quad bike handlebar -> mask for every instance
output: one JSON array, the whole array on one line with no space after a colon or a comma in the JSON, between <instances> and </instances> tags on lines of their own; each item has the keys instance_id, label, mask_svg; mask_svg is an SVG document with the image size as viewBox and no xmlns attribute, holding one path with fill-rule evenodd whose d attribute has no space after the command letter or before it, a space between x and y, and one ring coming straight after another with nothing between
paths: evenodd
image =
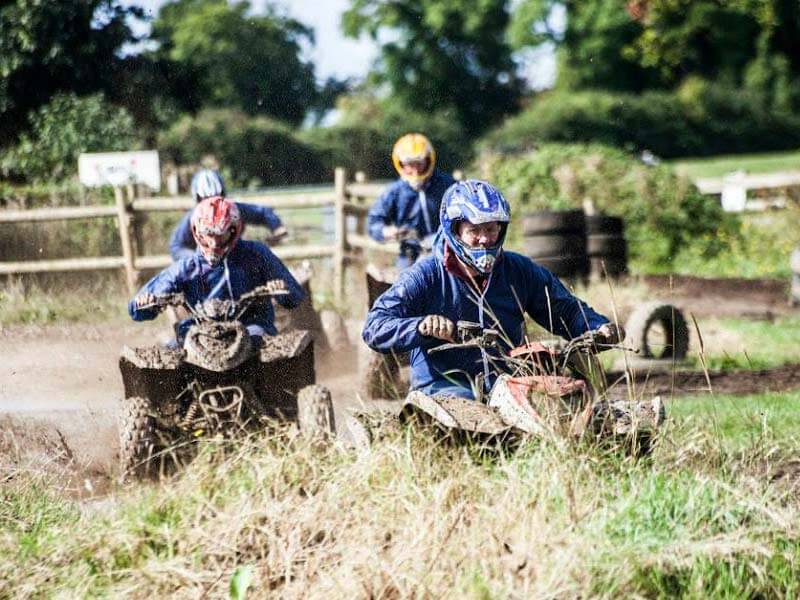
<instances>
[{"instance_id":1,"label":"quad bike handlebar","mask_svg":"<svg viewBox=\"0 0 800 600\"><path fill-rule=\"evenodd\" d=\"M548 354L552 361L565 364L574 353L589 353L594 354L610 349L619 347L618 340L621 332L615 326L610 337L599 329L588 331L563 343L544 344L538 343L535 348L523 346L508 352L501 351L500 359L512 363L519 363L518 355ZM464 321L458 321L456 325L455 342L441 344L428 350L428 354L455 349L477 348L485 350L501 348L500 344L501 336L499 330L488 328L484 329L479 323Z\"/></svg>"},{"instance_id":2,"label":"quad bike handlebar","mask_svg":"<svg viewBox=\"0 0 800 600\"><path fill-rule=\"evenodd\" d=\"M204 322L226 320L238 320L245 311L253 304L259 300L273 297L289 295L289 292L284 281L280 279L274 279L243 294L236 300L209 299L194 306L190 305L183 293L159 294L151 294L148 302L143 303L137 306L141 309L155 309L160 312L168 307L183 307L190 313L197 322Z\"/></svg>"}]
</instances>

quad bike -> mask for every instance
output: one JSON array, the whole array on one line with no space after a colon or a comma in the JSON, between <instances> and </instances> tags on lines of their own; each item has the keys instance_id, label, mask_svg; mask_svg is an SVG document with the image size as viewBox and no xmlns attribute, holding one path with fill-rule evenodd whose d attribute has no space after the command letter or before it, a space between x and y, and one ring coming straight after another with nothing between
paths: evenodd
<instances>
[{"instance_id":1,"label":"quad bike","mask_svg":"<svg viewBox=\"0 0 800 600\"><path fill-rule=\"evenodd\" d=\"M456 342L443 344L430 349L429 353L468 348L479 348L488 353L490 367L497 377L490 390L484 391L482 376L475 379L472 386L477 400L442 395L430 396L418 391L408 393L397 416L402 424L413 420L431 425L447 437L482 443L498 443L512 447L528 436L577 440L584 438L617 444L632 455L641 456L649 454L666 413L659 397L649 401L609 401L607 391L607 381L595 353L615 346L602 344L596 332L589 332L569 341L535 342L504 351L499 332L473 323L461 321L457 325ZM347 420L351 435L357 445L368 445L374 437L373 420L369 415L354 415Z\"/></svg>"},{"instance_id":2,"label":"quad bike","mask_svg":"<svg viewBox=\"0 0 800 600\"><path fill-rule=\"evenodd\" d=\"M156 296L145 308L183 307L196 321L189 329L180 349L157 345L135 348L124 346L119 361L125 393L120 422L120 453L122 474L153 477L192 453L192 441L204 435L229 435L258 424L265 418L296 421L302 431L314 435L329 435L335 430L331 393L324 387L315 384L313 337L306 331L297 330L272 336L250 337L241 320L242 315L255 304L270 301L271 297L287 293L282 281L268 283L242 295L237 301L213 299L191 307L182 294Z\"/></svg>"}]
</instances>

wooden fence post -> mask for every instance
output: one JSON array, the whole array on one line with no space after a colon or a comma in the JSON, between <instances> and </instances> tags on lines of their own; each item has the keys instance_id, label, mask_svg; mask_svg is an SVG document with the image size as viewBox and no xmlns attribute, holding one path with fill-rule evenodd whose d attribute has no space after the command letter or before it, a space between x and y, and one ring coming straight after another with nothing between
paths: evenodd
<instances>
[{"instance_id":1,"label":"wooden fence post","mask_svg":"<svg viewBox=\"0 0 800 600\"><path fill-rule=\"evenodd\" d=\"M345 208L347 197L346 187L347 179L347 170L341 167L335 168L334 186L335 190L334 211L335 243L333 261L334 259L334 299L337 307L341 307L344 299L345 275L345 265L347 249L347 228Z\"/></svg>"},{"instance_id":2,"label":"wooden fence post","mask_svg":"<svg viewBox=\"0 0 800 600\"><path fill-rule=\"evenodd\" d=\"M356 217L356 232L360 235L365 235L366 231L366 215L360 211ZM355 181L358 183L366 183L367 179L366 174L362 171L355 172ZM358 204L361 205L365 204L366 197L358 197Z\"/></svg>"},{"instance_id":3,"label":"wooden fence post","mask_svg":"<svg viewBox=\"0 0 800 600\"><path fill-rule=\"evenodd\" d=\"M130 205L126 202L124 190L119 187L115 187L115 194L119 231L123 255L124 265L128 287L131 294L135 293L138 283L138 274L135 268L135 258L133 250L133 245L131 237L131 222Z\"/></svg>"}]
</instances>

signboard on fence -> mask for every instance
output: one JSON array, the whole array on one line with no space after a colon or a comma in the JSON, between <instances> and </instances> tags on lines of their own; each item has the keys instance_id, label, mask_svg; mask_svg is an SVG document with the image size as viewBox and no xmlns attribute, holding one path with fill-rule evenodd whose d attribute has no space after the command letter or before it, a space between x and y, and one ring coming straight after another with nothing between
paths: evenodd
<instances>
[{"instance_id":1,"label":"signboard on fence","mask_svg":"<svg viewBox=\"0 0 800 600\"><path fill-rule=\"evenodd\" d=\"M80 154L78 163L79 179L84 186L91 187L98 187L106 185L119 186L130 184L143 184L157 192L161 188L159 158L157 151L133 151L129 152L87 153Z\"/></svg>"}]
</instances>

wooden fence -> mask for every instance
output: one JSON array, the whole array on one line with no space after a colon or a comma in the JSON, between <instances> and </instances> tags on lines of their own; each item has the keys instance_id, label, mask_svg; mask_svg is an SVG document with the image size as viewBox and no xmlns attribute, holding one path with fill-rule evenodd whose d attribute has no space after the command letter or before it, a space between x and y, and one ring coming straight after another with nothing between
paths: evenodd
<instances>
[{"instance_id":1,"label":"wooden fence","mask_svg":"<svg viewBox=\"0 0 800 600\"><path fill-rule=\"evenodd\" d=\"M135 198L131 187L115 189L115 206L89 206L0 211L0 223L23 223L116 217L123 255L88 258L52 259L29 261L0 261L0 275L69 271L89 271L107 269L124 269L129 288L133 293L139 284L140 270L161 268L171 263L169 254L139 255L136 213L190 210L194 205L193 199L168 197ZM334 294L338 302L343 298L346 265L352 260L361 258L366 249L396 254L400 251L396 243L377 243L366 235L366 215L373 200L383 189L383 184L366 183L362 174L356 174L355 181L349 183L346 169L336 168L333 187L329 189L248 196L246 202L281 209L318 209L332 206L334 213L334 240L332 244L278 245L272 250L283 260L319 258L331 258L334 266Z\"/></svg>"}]
</instances>

